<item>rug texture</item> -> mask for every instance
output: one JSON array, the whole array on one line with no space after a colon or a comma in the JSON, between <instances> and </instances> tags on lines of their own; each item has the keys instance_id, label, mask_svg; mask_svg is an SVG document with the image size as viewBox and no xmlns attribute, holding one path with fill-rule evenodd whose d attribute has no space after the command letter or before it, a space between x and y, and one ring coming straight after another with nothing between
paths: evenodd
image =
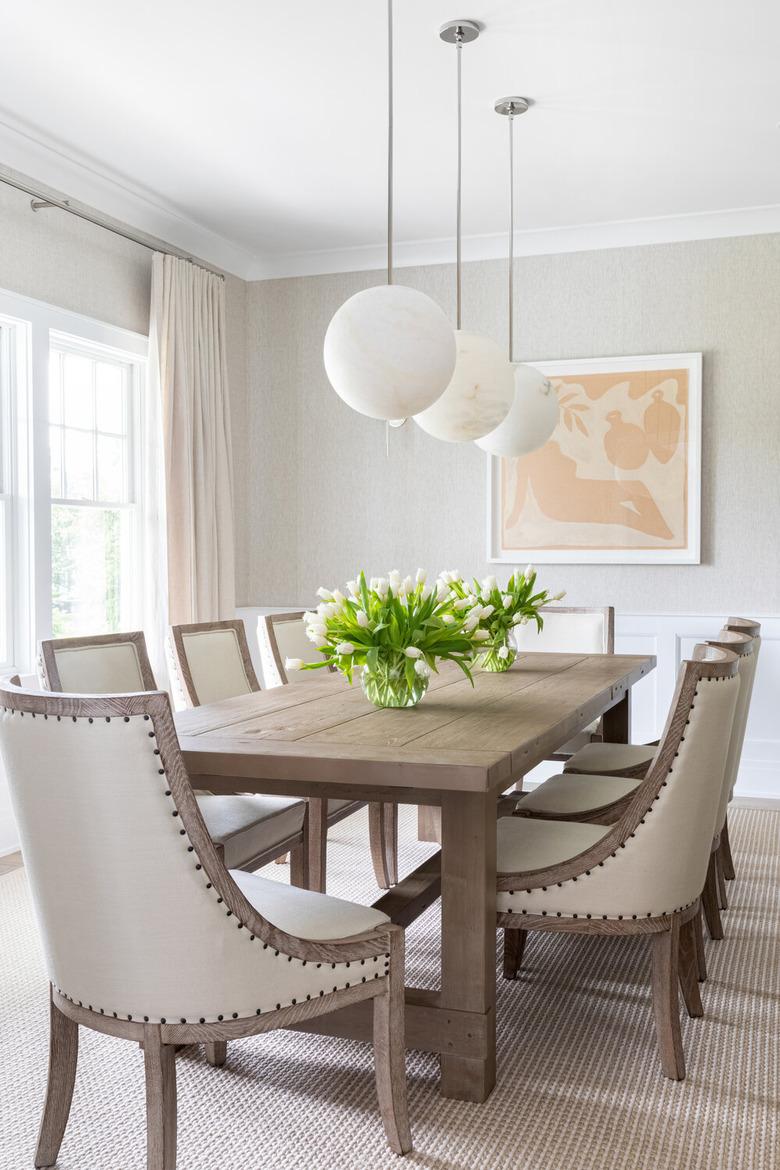
<instances>
[{"instance_id":1,"label":"rug texture","mask_svg":"<svg viewBox=\"0 0 780 1170\"><path fill-rule=\"evenodd\" d=\"M738 880L729 884L730 909L724 914L725 941L706 944L710 978L703 988L705 1019L683 1021L688 1080L676 1084L663 1078L657 1060L649 993L649 960L646 942L531 935L520 980L498 985L498 1086L483 1106L444 1100L437 1093L437 1059L427 1054L408 1053L407 1068L415 1153L403 1161L386 1150L376 1106L370 1048L357 1042L282 1032L231 1043L225 1068L211 1069L199 1048L187 1048L177 1058L179 1105L179 1170L399 1170L402 1165L459 1170L775 1170L780 1164L778 1113L780 1073L780 812L736 809L731 823ZM47 1062L47 988L23 870L0 877L0 1168L14 1170L32 1166ZM58 1165L63 1170L143 1170L145 1163L143 1060L137 1046L81 1029L78 1073L72 1110ZM377 897L369 864L364 811L337 826L330 843L329 892L366 903ZM439 914L434 906L408 930L408 981L419 986L436 986ZM432 847L416 842L414 810L402 809L401 872L418 865ZM270 866L263 873L287 881L287 867ZM186 979L186 955L172 956Z\"/></svg>"}]
</instances>

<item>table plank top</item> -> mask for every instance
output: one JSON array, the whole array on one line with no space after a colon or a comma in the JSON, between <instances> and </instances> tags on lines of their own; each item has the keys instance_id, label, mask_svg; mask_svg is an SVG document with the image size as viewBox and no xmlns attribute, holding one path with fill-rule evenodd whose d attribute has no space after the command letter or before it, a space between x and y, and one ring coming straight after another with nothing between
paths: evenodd
<instances>
[{"instance_id":1,"label":"table plank top","mask_svg":"<svg viewBox=\"0 0 780 1170\"><path fill-rule=\"evenodd\" d=\"M365 800L382 789L404 788L421 792L486 791L501 788L531 769L623 697L629 688L656 666L653 656L525 653L505 674L476 673L474 689L455 666L447 664L432 677L428 692L417 708L378 711L367 702L358 683L350 688L340 676L323 671L315 679L245 695L177 713L176 723L187 768L192 776L266 782L259 790L323 796L361 789Z\"/></svg>"}]
</instances>

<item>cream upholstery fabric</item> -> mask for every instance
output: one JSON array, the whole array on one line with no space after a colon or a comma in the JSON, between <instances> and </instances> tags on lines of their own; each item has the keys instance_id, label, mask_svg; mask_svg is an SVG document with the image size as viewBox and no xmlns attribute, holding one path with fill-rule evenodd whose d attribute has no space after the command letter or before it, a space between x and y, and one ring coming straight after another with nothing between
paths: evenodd
<instances>
[{"instance_id":1,"label":"cream upholstery fabric","mask_svg":"<svg viewBox=\"0 0 780 1170\"><path fill-rule=\"evenodd\" d=\"M220 1015L246 1017L345 985L356 978L355 966L303 963L265 948L227 914L189 847L160 768L150 721L141 716L106 719L46 719L0 710L0 743L41 934L48 978L68 997L94 1009L135 1019L216 1020ZM312 909L319 895L291 888L283 891L252 883L253 897L262 913L267 895L272 913L279 914L301 897L301 918L334 937L383 919L377 912L343 907L343 926L337 921L342 909L335 899L324 899L319 910ZM360 966L361 977L385 974L383 957Z\"/></svg>"},{"instance_id":2,"label":"cream upholstery fabric","mask_svg":"<svg viewBox=\"0 0 780 1170\"><path fill-rule=\"evenodd\" d=\"M241 871L234 871L232 876L248 899L274 925L299 938L324 941L355 935L374 929L390 921L386 915L370 907L344 901L338 898L296 888L279 882Z\"/></svg>"},{"instance_id":3,"label":"cream upholstery fabric","mask_svg":"<svg viewBox=\"0 0 780 1170\"><path fill-rule=\"evenodd\" d=\"M619 777L587 775L573 776L564 773L550 778L517 802L517 808L527 811L561 814L574 814L604 807L629 795L637 789L641 781Z\"/></svg>"},{"instance_id":4,"label":"cream upholstery fabric","mask_svg":"<svg viewBox=\"0 0 780 1170\"><path fill-rule=\"evenodd\" d=\"M642 764L650 765L658 748L650 745L633 745L614 743L593 743L583 747L567 761L564 770L568 772L573 770L596 774L615 773L620 775L621 769L632 768ZM576 777L571 778L576 781Z\"/></svg>"},{"instance_id":5,"label":"cream upholstery fabric","mask_svg":"<svg viewBox=\"0 0 780 1170\"><path fill-rule=\"evenodd\" d=\"M136 647L133 642L103 643L89 646L55 649L55 657L63 691L78 694L101 694L137 692L145 689Z\"/></svg>"},{"instance_id":6,"label":"cream upholstery fabric","mask_svg":"<svg viewBox=\"0 0 780 1170\"><path fill-rule=\"evenodd\" d=\"M498 892L497 907L501 911L571 915L589 914L609 917L661 915L693 903L703 889L724 777L724 767L740 684L740 675L723 679L700 680L685 733L665 784L633 836L602 864L559 886L532 889L530 894ZM604 826L571 825L567 822L547 822L506 816L498 821L499 872L515 872L538 867L538 856L549 848L551 855L560 854L569 842L569 857L581 851L589 830L597 841L605 831ZM521 878L517 890L529 888Z\"/></svg>"},{"instance_id":7,"label":"cream upholstery fabric","mask_svg":"<svg viewBox=\"0 0 780 1170\"><path fill-rule=\"evenodd\" d=\"M282 662L287 658L299 658L305 662L323 662L322 656L306 636L305 627L302 617L291 621L275 622L269 625L269 637L275 639ZM322 673L317 671L297 671L288 676L288 681L298 683L312 682L322 678ZM323 671L328 669L323 666Z\"/></svg>"},{"instance_id":8,"label":"cream upholstery fabric","mask_svg":"<svg viewBox=\"0 0 780 1170\"><path fill-rule=\"evenodd\" d=\"M599 612L589 613L558 613L548 610L543 613L544 626L540 634L533 623L514 627L518 645L521 650L555 653L605 653L607 633L604 614Z\"/></svg>"},{"instance_id":9,"label":"cream upholstery fabric","mask_svg":"<svg viewBox=\"0 0 780 1170\"><path fill-rule=\"evenodd\" d=\"M728 803L732 796L736 781L741 758L755 675L757 660L757 651L754 647L752 652L739 658L739 664L741 685L725 769L724 786L716 824L717 831L721 830L726 818Z\"/></svg>"},{"instance_id":10,"label":"cream upholstery fabric","mask_svg":"<svg viewBox=\"0 0 780 1170\"><path fill-rule=\"evenodd\" d=\"M302 829L306 806L302 800L281 797L242 795L216 795L201 792L196 798L212 840L224 846L225 865L229 868L242 867L276 845L284 842Z\"/></svg>"},{"instance_id":11,"label":"cream upholstery fabric","mask_svg":"<svg viewBox=\"0 0 780 1170\"><path fill-rule=\"evenodd\" d=\"M217 629L182 633L182 641L196 692L201 704L214 702L251 692L252 688L245 669L237 634L234 629Z\"/></svg>"}]
</instances>

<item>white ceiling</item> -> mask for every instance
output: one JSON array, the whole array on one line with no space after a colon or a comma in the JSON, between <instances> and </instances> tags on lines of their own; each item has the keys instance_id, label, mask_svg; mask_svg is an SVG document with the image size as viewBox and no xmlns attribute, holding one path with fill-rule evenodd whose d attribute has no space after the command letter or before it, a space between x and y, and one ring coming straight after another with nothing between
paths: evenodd
<instances>
[{"instance_id":1,"label":"white ceiling","mask_svg":"<svg viewBox=\"0 0 780 1170\"><path fill-rule=\"evenodd\" d=\"M119 6L100 0L11 0L5 5L0 50L0 160L246 277L339 270L381 265L385 211L385 0L220 0L139 0ZM441 22L458 16L476 19L485 26L479 41L463 49L465 256L505 255L507 218L506 122L493 113L494 99L516 92L534 98L535 106L518 124L518 247L530 252L780 229L780 4L773 0L472 0L396 0L396 227L400 263L451 259L454 224L455 51L436 35Z\"/></svg>"}]
</instances>

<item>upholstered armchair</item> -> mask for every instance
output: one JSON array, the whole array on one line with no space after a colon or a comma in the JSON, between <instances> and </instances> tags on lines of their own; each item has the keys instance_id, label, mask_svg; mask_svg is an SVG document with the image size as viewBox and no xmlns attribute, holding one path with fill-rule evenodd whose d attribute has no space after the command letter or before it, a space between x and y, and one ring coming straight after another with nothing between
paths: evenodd
<instances>
[{"instance_id":1,"label":"upholstered armchair","mask_svg":"<svg viewBox=\"0 0 780 1170\"><path fill-rule=\"evenodd\" d=\"M677 1004L678 978L689 1014L702 1014L697 978L697 915L722 797L725 767L740 687L737 655L712 646L696 646L692 661L684 662L661 744L644 781L638 784L617 821L606 825L587 821L508 816L498 821L498 925L505 930L504 975L515 978L529 929L613 935L647 934L651 940L653 1004L662 1069L672 1079L684 1079L685 1069ZM614 785L616 777L593 778Z\"/></svg>"},{"instance_id":2,"label":"upholstered armchair","mask_svg":"<svg viewBox=\"0 0 780 1170\"><path fill-rule=\"evenodd\" d=\"M268 659L280 683L286 686L290 681L285 664L287 657L296 657L306 662L321 661L322 657L306 636L302 610L264 615L263 630ZM369 802L369 844L376 883L380 888L387 889L398 882L398 805L391 802ZM361 808L363 803L343 800L329 800L327 808L327 821L317 821L315 809L310 815L312 848L317 848L318 830L321 846L322 890L324 887L327 828ZM294 680L303 684L318 679L318 672L298 672Z\"/></svg>"},{"instance_id":3,"label":"upholstered armchair","mask_svg":"<svg viewBox=\"0 0 780 1170\"><path fill-rule=\"evenodd\" d=\"M290 852L292 884L302 886L307 884L308 819L306 802L282 797L198 793L197 797L204 820L215 844L222 851L227 867L255 870L278 857ZM51 691L87 694L126 693L157 690L143 632L137 631L96 636L41 641L39 665L42 684Z\"/></svg>"},{"instance_id":4,"label":"upholstered armchair","mask_svg":"<svg viewBox=\"0 0 780 1170\"><path fill-rule=\"evenodd\" d=\"M404 1068L404 932L375 910L225 868L189 782L180 753L167 696L161 693L92 696L26 692L8 683L0 684L0 741L51 986L51 1037L48 1087L35 1161L36 1167L54 1166L65 1131L76 1074L79 1026L142 1043L146 1081L148 1170L173 1170L176 1160L176 1046L201 1042L213 1045L297 1024L362 1000L372 999L377 1092L388 1143L399 1154L411 1149Z\"/></svg>"}]
</instances>

